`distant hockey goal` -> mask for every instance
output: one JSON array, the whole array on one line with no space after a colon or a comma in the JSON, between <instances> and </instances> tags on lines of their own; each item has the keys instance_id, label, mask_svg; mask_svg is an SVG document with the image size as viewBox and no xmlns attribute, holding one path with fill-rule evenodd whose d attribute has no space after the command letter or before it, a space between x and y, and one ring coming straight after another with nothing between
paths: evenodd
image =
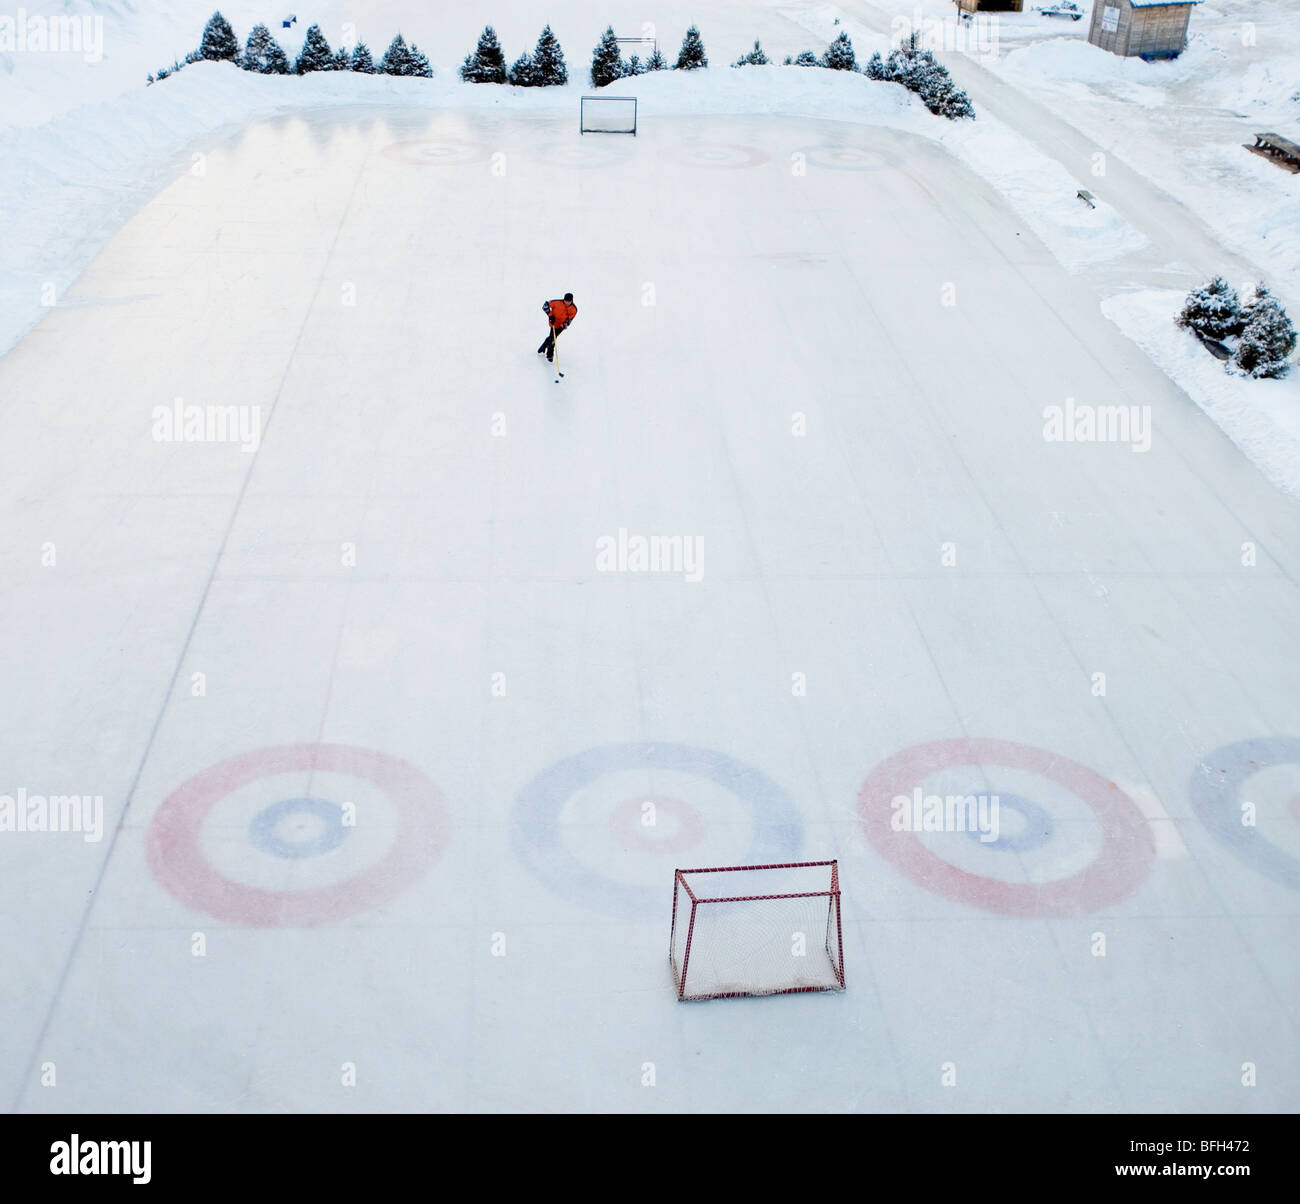
<instances>
[{"instance_id":1,"label":"distant hockey goal","mask_svg":"<svg viewBox=\"0 0 1300 1204\"><path fill-rule=\"evenodd\" d=\"M681 869L675 872L670 961L679 1000L697 1000L743 996L838 990L845 989L840 892L836 860L772 865Z\"/></svg>"},{"instance_id":2,"label":"distant hockey goal","mask_svg":"<svg viewBox=\"0 0 1300 1204\"><path fill-rule=\"evenodd\" d=\"M583 96L580 103L580 133L592 132L603 133L637 133L637 99L633 97L615 97Z\"/></svg>"}]
</instances>

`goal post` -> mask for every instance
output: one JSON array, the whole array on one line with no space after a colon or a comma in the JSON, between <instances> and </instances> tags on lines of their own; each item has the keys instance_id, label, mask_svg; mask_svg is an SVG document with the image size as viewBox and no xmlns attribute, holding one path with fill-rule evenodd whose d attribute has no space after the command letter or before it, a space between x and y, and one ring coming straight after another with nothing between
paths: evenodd
<instances>
[{"instance_id":1,"label":"goal post","mask_svg":"<svg viewBox=\"0 0 1300 1204\"><path fill-rule=\"evenodd\" d=\"M624 96L582 96L580 103L580 133L592 132L637 134L637 98Z\"/></svg>"},{"instance_id":2,"label":"goal post","mask_svg":"<svg viewBox=\"0 0 1300 1204\"><path fill-rule=\"evenodd\" d=\"M840 891L837 860L769 865L676 869L669 958L679 1001L845 989Z\"/></svg>"}]
</instances>

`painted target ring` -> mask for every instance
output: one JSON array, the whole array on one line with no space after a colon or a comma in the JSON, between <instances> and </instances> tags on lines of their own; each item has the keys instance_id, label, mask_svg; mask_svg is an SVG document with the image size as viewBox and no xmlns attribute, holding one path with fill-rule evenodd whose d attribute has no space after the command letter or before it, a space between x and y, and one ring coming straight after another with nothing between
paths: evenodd
<instances>
[{"instance_id":1,"label":"painted target ring","mask_svg":"<svg viewBox=\"0 0 1300 1204\"><path fill-rule=\"evenodd\" d=\"M570 146L562 144L549 149L537 157L543 165L556 167L599 168L616 165L631 160L634 149L624 135L609 135L618 140L610 143L602 138L584 138L579 144Z\"/></svg>"},{"instance_id":2,"label":"painted target ring","mask_svg":"<svg viewBox=\"0 0 1300 1204\"><path fill-rule=\"evenodd\" d=\"M696 846L705 835L705 827L698 810L682 800L658 795L648 795L628 799L610 814L609 829L612 837L620 843L652 849L658 852L684 852ZM666 814L676 826L676 830L671 836L648 838L649 829L644 822L646 804L653 805L656 819L660 813Z\"/></svg>"},{"instance_id":3,"label":"painted target ring","mask_svg":"<svg viewBox=\"0 0 1300 1204\"><path fill-rule=\"evenodd\" d=\"M1136 806L1115 784L1077 762L1031 746L996 740L953 739L912 746L876 766L859 791L859 814L867 838L878 853L914 883L950 899L999 914L1026 916L1063 916L1098 910L1128 896L1147 878L1156 853L1151 829ZM1103 842L1099 855L1077 875L1045 883L1012 883L963 870L935 855L915 833L891 829L892 801L897 795L910 795L915 787L937 771L968 765L998 766L1035 773L1064 787L1089 806L1102 828Z\"/></svg>"},{"instance_id":4,"label":"painted target ring","mask_svg":"<svg viewBox=\"0 0 1300 1204\"><path fill-rule=\"evenodd\" d=\"M410 165L435 167L458 166L488 160L488 152L481 144L466 142L428 140L419 139L395 142L384 148L382 154L388 159Z\"/></svg>"},{"instance_id":5,"label":"painted target ring","mask_svg":"<svg viewBox=\"0 0 1300 1204\"><path fill-rule=\"evenodd\" d=\"M441 793L416 768L397 758L355 746L303 744L266 748L224 760L187 781L165 799L150 823L146 840L147 862L157 882L182 904L226 922L257 927L288 927L330 923L384 904L417 881L440 856L446 841L446 805ZM219 871L204 854L200 837L204 820L226 796L262 778L302 771L328 772L363 779L380 788L398 811L397 829L385 857L356 875L330 885L297 890L267 890L235 881ZM254 846L274 853L275 827L288 813L308 811L323 819L335 805L319 799L295 798L272 804L256 816L249 834ZM323 846L295 856L315 855L325 850Z\"/></svg>"},{"instance_id":6,"label":"painted target ring","mask_svg":"<svg viewBox=\"0 0 1300 1204\"><path fill-rule=\"evenodd\" d=\"M521 862L551 891L568 901L631 918L642 918L662 911L668 889L624 883L588 867L568 850L561 839L561 813L568 799L577 791L607 775L632 770L654 769L696 776L719 785L742 800L753 814L753 836L744 861L757 864L793 860L803 842L803 826L797 807L785 791L763 773L714 750L681 744L621 743L592 748L561 761L542 772L521 790L514 804L512 830L513 847Z\"/></svg>"},{"instance_id":7,"label":"painted target ring","mask_svg":"<svg viewBox=\"0 0 1300 1204\"><path fill-rule=\"evenodd\" d=\"M998 791L998 812L1013 811L1024 817L1023 829L1015 836L999 831L996 841L982 841L983 834L977 829L970 829L964 834L969 838L994 851L1005 851L1019 853L1032 851L1045 845L1051 838L1054 832L1054 823L1045 808L1023 797Z\"/></svg>"},{"instance_id":8,"label":"painted target ring","mask_svg":"<svg viewBox=\"0 0 1300 1204\"><path fill-rule=\"evenodd\" d=\"M771 156L758 148L740 145L716 143L687 143L680 149L668 153L673 161L693 167L734 169L749 169L769 162Z\"/></svg>"},{"instance_id":9,"label":"painted target ring","mask_svg":"<svg viewBox=\"0 0 1300 1204\"><path fill-rule=\"evenodd\" d=\"M870 148L842 145L821 144L801 148L797 153L802 154L809 165L832 170L860 172L876 171L897 166L900 160L893 153L877 148Z\"/></svg>"},{"instance_id":10,"label":"painted target ring","mask_svg":"<svg viewBox=\"0 0 1300 1204\"><path fill-rule=\"evenodd\" d=\"M349 830L343 823L343 809L337 804L318 798L293 798L280 801L262 809L254 818L249 827L249 839L255 847L269 855L285 859L302 859L325 854L342 844ZM309 829L305 838L297 838L304 828ZM298 830L284 832L285 827Z\"/></svg>"},{"instance_id":11,"label":"painted target ring","mask_svg":"<svg viewBox=\"0 0 1300 1204\"><path fill-rule=\"evenodd\" d=\"M1240 791L1258 773L1279 765L1300 763L1300 738L1272 737L1243 741L1222 747L1203 759L1192 779L1189 790L1192 809L1214 838L1244 863L1275 882L1293 889L1300 889L1300 860L1260 834L1259 828L1242 824ZM1296 797L1286 805L1293 817L1299 816Z\"/></svg>"}]
</instances>

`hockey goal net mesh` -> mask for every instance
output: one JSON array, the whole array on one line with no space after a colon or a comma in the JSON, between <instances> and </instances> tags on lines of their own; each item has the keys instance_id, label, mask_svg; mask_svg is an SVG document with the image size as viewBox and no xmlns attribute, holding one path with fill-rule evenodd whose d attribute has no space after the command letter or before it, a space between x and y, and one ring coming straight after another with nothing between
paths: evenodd
<instances>
[{"instance_id":1,"label":"hockey goal net mesh","mask_svg":"<svg viewBox=\"0 0 1300 1204\"><path fill-rule=\"evenodd\" d=\"M842 943L841 902L836 861L676 870L670 960L679 1000L691 1000L845 989Z\"/></svg>"},{"instance_id":2,"label":"hockey goal net mesh","mask_svg":"<svg viewBox=\"0 0 1300 1204\"><path fill-rule=\"evenodd\" d=\"M633 97L605 97L585 96L580 99L580 132L637 134L637 99Z\"/></svg>"}]
</instances>

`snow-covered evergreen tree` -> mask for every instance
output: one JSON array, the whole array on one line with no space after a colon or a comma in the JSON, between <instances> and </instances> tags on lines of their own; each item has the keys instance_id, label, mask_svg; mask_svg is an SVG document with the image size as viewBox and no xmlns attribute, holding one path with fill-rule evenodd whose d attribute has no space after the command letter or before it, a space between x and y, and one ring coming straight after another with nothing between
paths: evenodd
<instances>
[{"instance_id":1,"label":"snow-covered evergreen tree","mask_svg":"<svg viewBox=\"0 0 1300 1204\"><path fill-rule=\"evenodd\" d=\"M351 54L351 69L356 72L370 74L377 72L370 49L364 41L359 41Z\"/></svg>"},{"instance_id":2,"label":"snow-covered evergreen tree","mask_svg":"<svg viewBox=\"0 0 1300 1204\"><path fill-rule=\"evenodd\" d=\"M434 74L430 61L413 41L409 48L409 69L408 74L414 77L432 78Z\"/></svg>"},{"instance_id":3,"label":"snow-covered evergreen tree","mask_svg":"<svg viewBox=\"0 0 1300 1204\"><path fill-rule=\"evenodd\" d=\"M510 85L528 87L537 85L537 75L533 58L529 53L525 52L512 64L507 73L507 81Z\"/></svg>"},{"instance_id":4,"label":"snow-covered evergreen tree","mask_svg":"<svg viewBox=\"0 0 1300 1204\"><path fill-rule=\"evenodd\" d=\"M463 81L476 83L492 83L501 84L506 82L507 71L504 55L493 27L486 26L479 38L476 50L466 57L459 72Z\"/></svg>"},{"instance_id":5,"label":"snow-covered evergreen tree","mask_svg":"<svg viewBox=\"0 0 1300 1204\"><path fill-rule=\"evenodd\" d=\"M215 61L223 60L236 61L239 55L239 46L231 25L218 10L210 18L204 29L199 53L203 59Z\"/></svg>"},{"instance_id":6,"label":"snow-covered evergreen tree","mask_svg":"<svg viewBox=\"0 0 1300 1204\"><path fill-rule=\"evenodd\" d=\"M856 71L857 67L855 55L850 38L846 32L841 32L838 36L829 46L823 57L821 65L832 70Z\"/></svg>"},{"instance_id":7,"label":"snow-covered evergreen tree","mask_svg":"<svg viewBox=\"0 0 1300 1204\"><path fill-rule=\"evenodd\" d=\"M693 25L688 28L684 37L677 61L675 65L678 70L689 70L704 68L709 66L701 36L697 28Z\"/></svg>"},{"instance_id":8,"label":"snow-covered evergreen tree","mask_svg":"<svg viewBox=\"0 0 1300 1204\"><path fill-rule=\"evenodd\" d=\"M1216 276L1207 284L1189 294L1183 307L1175 321L1180 328L1189 329L1216 340L1239 336L1245 328L1246 318L1237 293L1222 276Z\"/></svg>"},{"instance_id":9,"label":"snow-covered evergreen tree","mask_svg":"<svg viewBox=\"0 0 1300 1204\"><path fill-rule=\"evenodd\" d=\"M561 45L548 24L540 34L533 56L533 70L537 86L565 86L568 82L568 71Z\"/></svg>"},{"instance_id":10,"label":"snow-covered evergreen tree","mask_svg":"<svg viewBox=\"0 0 1300 1204\"><path fill-rule=\"evenodd\" d=\"M1247 319L1235 357L1236 367L1254 378L1277 378L1286 374L1290 366L1289 360L1297 345L1297 334L1282 306L1264 286L1260 285L1246 315Z\"/></svg>"},{"instance_id":11,"label":"snow-covered evergreen tree","mask_svg":"<svg viewBox=\"0 0 1300 1204\"><path fill-rule=\"evenodd\" d=\"M398 33L380 61L380 71L386 74L398 76L410 75L411 61L410 51L402 35Z\"/></svg>"},{"instance_id":12,"label":"snow-covered evergreen tree","mask_svg":"<svg viewBox=\"0 0 1300 1204\"><path fill-rule=\"evenodd\" d=\"M266 26L262 24L256 24L250 33L243 53L238 62L242 68L254 73L284 75L290 73L290 64L285 52Z\"/></svg>"},{"instance_id":13,"label":"snow-covered evergreen tree","mask_svg":"<svg viewBox=\"0 0 1300 1204\"><path fill-rule=\"evenodd\" d=\"M646 72L659 71L668 69L668 64L656 44L655 48L651 56L646 62L645 68Z\"/></svg>"},{"instance_id":14,"label":"snow-covered evergreen tree","mask_svg":"<svg viewBox=\"0 0 1300 1204\"><path fill-rule=\"evenodd\" d=\"M331 62L331 69L338 71L348 71L352 70L351 52L345 47L341 47L333 54Z\"/></svg>"},{"instance_id":15,"label":"snow-covered evergreen tree","mask_svg":"<svg viewBox=\"0 0 1300 1204\"><path fill-rule=\"evenodd\" d=\"M323 70L327 71L333 69L331 49L318 24L313 24L308 28L303 47L294 65L294 73L300 75Z\"/></svg>"},{"instance_id":16,"label":"snow-covered evergreen tree","mask_svg":"<svg viewBox=\"0 0 1300 1204\"><path fill-rule=\"evenodd\" d=\"M625 76L630 77L634 77L643 73L645 69L640 60L639 56L634 54L629 59L624 69Z\"/></svg>"},{"instance_id":17,"label":"snow-covered evergreen tree","mask_svg":"<svg viewBox=\"0 0 1300 1204\"><path fill-rule=\"evenodd\" d=\"M594 50L590 74L591 85L596 88L603 87L624 75L625 67L612 26L607 28L600 41Z\"/></svg>"},{"instance_id":18,"label":"snow-covered evergreen tree","mask_svg":"<svg viewBox=\"0 0 1300 1204\"><path fill-rule=\"evenodd\" d=\"M862 69L863 73L870 79L880 81L887 79L885 63L880 54L877 50L871 56L867 63Z\"/></svg>"},{"instance_id":19,"label":"snow-covered evergreen tree","mask_svg":"<svg viewBox=\"0 0 1300 1204\"><path fill-rule=\"evenodd\" d=\"M784 65L814 66L819 66L820 63L817 57L813 52L807 50L802 52L796 57L787 56L784 61Z\"/></svg>"},{"instance_id":20,"label":"snow-covered evergreen tree","mask_svg":"<svg viewBox=\"0 0 1300 1204\"><path fill-rule=\"evenodd\" d=\"M731 67L739 67L745 65L768 65L770 61L761 47L758 39L756 39L752 50L739 58Z\"/></svg>"}]
</instances>

